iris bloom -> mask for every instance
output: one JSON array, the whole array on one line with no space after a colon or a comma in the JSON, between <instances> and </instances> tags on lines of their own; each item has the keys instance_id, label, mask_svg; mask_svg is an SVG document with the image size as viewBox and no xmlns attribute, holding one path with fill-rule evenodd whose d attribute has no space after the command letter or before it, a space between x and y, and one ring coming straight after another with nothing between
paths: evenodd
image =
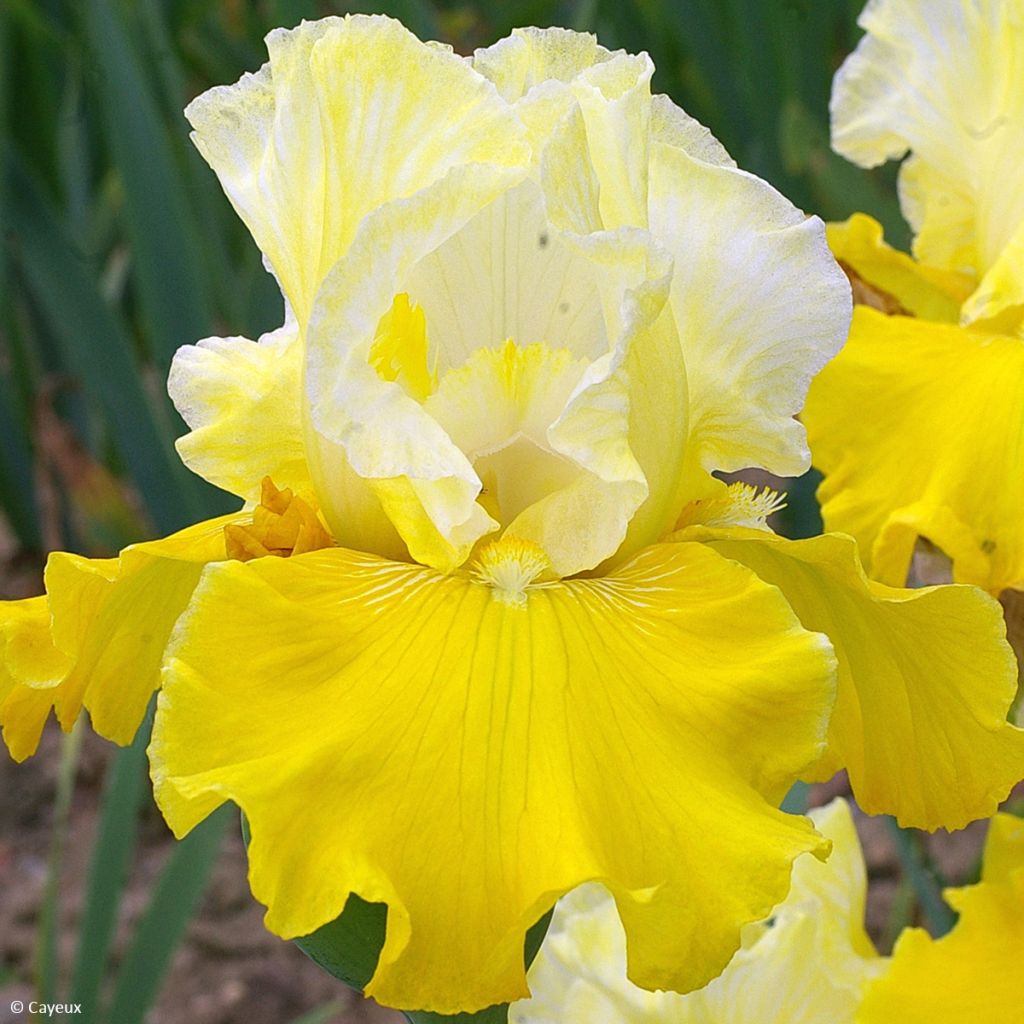
<instances>
[{"instance_id":1,"label":"iris bloom","mask_svg":"<svg viewBox=\"0 0 1024 1024\"><path fill-rule=\"evenodd\" d=\"M386 1005L456 1012L526 995L522 937L563 892L594 879L611 891L630 939L630 976L641 986L693 990L720 971L739 944L741 926L764 917L785 895L794 858L829 848L807 820L777 809L792 780L848 766L861 804L931 829L988 814L1021 773L1024 744L1004 720L1014 667L995 602L969 587L899 592L866 581L848 537L789 544L763 528L775 500L720 483L710 473L755 465L784 475L803 471L810 457L797 420L809 380L844 340L850 290L826 248L823 226L735 165L707 131L650 88L650 59L601 49L592 37L558 30L518 32L467 60L384 19L352 16L270 33L266 67L198 98L188 109L196 143L263 251L286 297L285 326L257 341L213 337L178 352L169 390L192 431L177 446L191 469L246 501L243 511L97 561L55 553L46 570L47 596L4 607L0 716L14 756L30 754L50 704L66 729L85 706L97 731L123 744L133 736L152 692L162 685L149 752L157 803L179 837L228 799L243 809L251 828L250 884L276 934L299 938L338 916L351 893L388 906L386 939L368 991Z\"/></svg>"},{"instance_id":2,"label":"iris bloom","mask_svg":"<svg viewBox=\"0 0 1024 1024\"><path fill-rule=\"evenodd\" d=\"M834 147L863 167L908 154L899 177L901 205L915 233L912 258L885 245L880 226L862 214L830 229L830 245L855 277L856 305L849 344L814 383L804 415L816 463L826 475L820 493L826 525L857 537L872 577L894 585L904 584L918 538L926 538L951 560L953 580L979 585L995 595L1024 588L1024 238L1024 191L1018 185L1024 160L1024 5L1015 0L881 0L869 4L860 20L867 34L836 76L832 102Z\"/></svg>"},{"instance_id":3,"label":"iris bloom","mask_svg":"<svg viewBox=\"0 0 1024 1024\"><path fill-rule=\"evenodd\" d=\"M980 883L946 892L945 897L961 916L950 933L935 941L921 928L904 930L895 947L890 967L868 990L857 1024L933 1024L975 1024L982 1021L1015 1021L1021 1017L1020 971L1021 953L1024 948L1024 820L1001 813L991 820Z\"/></svg>"},{"instance_id":4,"label":"iris bloom","mask_svg":"<svg viewBox=\"0 0 1024 1024\"><path fill-rule=\"evenodd\" d=\"M605 1021L617 1024L741 1024L782 1020L789 1024L853 1024L867 985L884 971L887 961L877 954L863 926L866 886L865 866L848 804L840 799L810 815L816 826L834 845L827 864L805 856L795 863L790 893L767 920L745 928L742 946L721 976L702 989L687 995L645 992L627 981L625 936L612 899L598 884L582 886L559 901L541 950L528 973L532 997L511 1007L509 1018L513 1024L564 1024ZM879 1017L890 1024L903 1016Z\"/></svg>"}]
</instances>

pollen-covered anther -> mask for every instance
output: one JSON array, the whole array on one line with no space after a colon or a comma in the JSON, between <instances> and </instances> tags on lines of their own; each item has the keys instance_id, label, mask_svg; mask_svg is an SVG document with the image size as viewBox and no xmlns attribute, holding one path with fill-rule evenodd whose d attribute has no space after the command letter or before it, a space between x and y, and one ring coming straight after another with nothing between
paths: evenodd
<instances>
[{"instance_id":1,"label":"pollen-covered anther","mask_svg":"<svg viewBox=\"0 0 1024 1024\"><path fill-rule=\"evenodd\" d=\"M244 561L267 556L286 557L333 546L332 538L322 524L316 512L306 501L294 495L290 488L278 489L269 476L262 480L260 504L253 510L251 525L231 524L223 528L228 558Z\"/></svg>"},{"instance_id":2,"label":"pollen-covered anther","mask_svg":"<svg viewBox=\"0 0 1024 1024\"><path fill-rule=\"evenodd\" d=\"M480 550L472 570L477 581L492 588L494 598L513 606L525 606L527 599L527 590L551 575L551 566L548 557L542 548L532 541L515 537L504 537L486 545Z\"/></svg>"}]
</instances>

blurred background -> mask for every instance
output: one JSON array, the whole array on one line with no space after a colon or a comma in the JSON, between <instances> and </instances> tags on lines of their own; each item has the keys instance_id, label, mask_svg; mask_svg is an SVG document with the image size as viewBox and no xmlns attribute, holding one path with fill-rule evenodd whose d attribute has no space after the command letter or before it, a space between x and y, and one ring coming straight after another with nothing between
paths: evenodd
<instances>
[{"instance_id":1,"label":"blurred background","mask_svg":"<svg viewBox=\"0 0 1024 1024\"><path fill-rule=\"evenodd\" d=\"M182 108L197 93L262 65L266 31L332 13L382 12L397 16L422 37L449 41L460 54L490 44L518 24L559 25L595 32L606 47L649 52L658 67L653 83L711 129L743 167L767 179L803 209L834 220L861 209L878 217L897 246L909 241L896 204L893 167L867 174L830 153L827 103L832 74L858 38L859 0L503 0L486 4L446 0L356 4L310 0L0 0L0 597L40 594L46 552L65 548L95 557L238 506L236 500L192 477L175 456L172 440L185 430L163 390L171 355L179 346L209 335L258 335L281 324L282 300L249 236L190 142ZM231 814L215 818L183 844L171 844L144 785L144 737L121 753L78 730L66 738L48 730L40 757L17 768L0 752L0 1023L14 998L83 1001L79 1022L215 1024L395 1020L399 1017L359 1005L290 946L264 933L244 880L244 855ZM935 930L944 926L931 872L898 871L928 852L916 836L904 850L880 832L872 871L890 888L873 928L883 946L905 921L936 915ZM792 500L777 527L795 537L819 529L811 478L786 483ZM971 869L963 857L948 872L957 880Z\"/></svg>"}]
</instances>

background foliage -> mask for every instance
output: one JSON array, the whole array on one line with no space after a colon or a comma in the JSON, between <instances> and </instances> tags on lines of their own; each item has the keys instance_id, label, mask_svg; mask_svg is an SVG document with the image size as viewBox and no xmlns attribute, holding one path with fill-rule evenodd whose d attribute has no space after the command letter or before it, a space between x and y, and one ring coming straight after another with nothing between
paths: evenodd
<instances>
[{"instance_id":1,"label":"background foliage","mask_svg":"<svg viewBox=\"0 0 1024 1024\"><path fill-rule=\"evenodd\" d=\"M281 324L282 301L251 240L189 140L181 108L209 85L231 82L264 62L263 35L273 27L344 11L381 11L397 16L423 37L445 39L465 54L522 24L559 25L594 31L607 47L649 51L658 69L653 83L709 127L744 168L766 178L807 211L837 220L860 208L880 218L897 245L906 242L890 170L867 175L829 152L827 107L832 73L856 42L860 0L507 0L481 4L447 0L356 4L311 0L3 0L0 11L0 531L26 565L37 568L54 547L107 556L130 541L168 532L238 504L186 472L173 452L173 438L184 430L163 389L174 349L210 334L257 336ZM130 857L138 808L143 800L143 736L113 762L70 994L85 1001L85 1020L140 1021L201 889L226 818L213 821L185 842L170 864L107 1003L100 999L121 880ZM45 998L59 994L53 933L61 838L58 831L52 862L51 902L41 921L39 985ZM783 527L798 535L815 531L817 521L808 481L793 484L793 505ZM73 737L67 744L63 799L69 799L76 748Z\"/></svg>"}]
</instances>

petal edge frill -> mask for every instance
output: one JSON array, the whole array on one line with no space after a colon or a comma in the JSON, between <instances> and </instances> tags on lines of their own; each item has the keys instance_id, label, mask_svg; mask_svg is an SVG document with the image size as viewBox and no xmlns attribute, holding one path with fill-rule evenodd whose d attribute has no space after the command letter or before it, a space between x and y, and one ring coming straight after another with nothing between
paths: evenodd
<instances>
[{"instance_id":1,"label":"petal edge frill","mask_svg":"<svg viewBox=\"0 0 1024 1024\"><path fill-rule=\"evenodd\" d=\"M251 824L250 877L253 893L268 906L267 927L286 938L307 934L339 914L350 892L390 904L387 937L369 993L385 1004L453 1013L523 996L523 933L563 892L587 879L600 879L614 892L631 938L631 976L650 987L698 988L721 969L738 944L741 924L765 915L787 890L791 860L802 851L824 852L808 823L781 813L770 803L820 750L832 693L833 654L821 637L804 632L774 589L700 545L657 545L606 578L537 585L513 603L479 581L336 549L289 559L210 566L173 639L150 752L158 802L175 833L183 834L226 798L239 804Z\"/></svg>"},{"instance_id":2,"label":"petal edge frill","mask_svg":"<svg viewBox=\"0 0 1024 1024\"><path fill-rule=\"evenodd\" d=\"M720 553L754 570L764 580L778 586L806 627L828 635L840 660L836 708L830 726L830 752L816 774L825 778L840 767L847 767L855 799L866 812L894 814L902 825L927 829L964 827L969 821L991 815L1010 788L1024 776L1024 731L1009 724L1006 716L1016 691L1016 660L1007 642L999 604L976 588L955 585L903 591L873 582L863 574L852 538L831 534L803 541L790 541L761 531L739 528L712 530L695 526L679 536L703 540Z\"/></svg>"},{"instance_id":3,"label":"petal edge frill","mask_svg":"<svg viewBox=\"0 0 1024 1024\"><path fill-rule=\"evenodd\" d=\"M131 545L115 559L91 559L63 552L51 554L45 574L54 646L67 657L69 668L53 692L55 710L63 729L70 729L83 707L88 710L94 731L120 745L129 744L143 718L152 693L158 687L161 662L173 625L187 604L205 563L226 558L223 526L249 518L235 514L205 521L165 538Z\"/></svg>"}]
</instances>

